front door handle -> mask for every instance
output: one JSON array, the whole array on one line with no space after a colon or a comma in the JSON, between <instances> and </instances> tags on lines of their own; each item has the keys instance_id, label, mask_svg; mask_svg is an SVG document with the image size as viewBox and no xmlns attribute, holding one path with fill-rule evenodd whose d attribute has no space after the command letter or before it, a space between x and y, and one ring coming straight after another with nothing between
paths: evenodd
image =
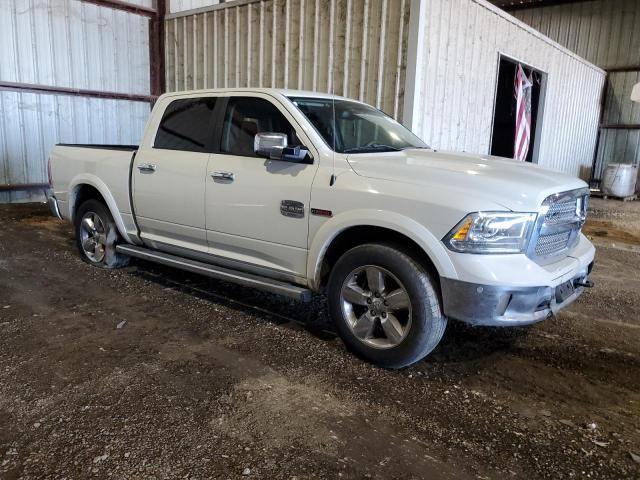
<instances>
[{"instance_id":1,"label":"front door handle","mask_svg":"<svg viewBox=\"0 0 640 480\"><path fill-rule=\"evenodd\" d=\"M235 176L233 172L228 172L219 171L211 173L211 177L215 180L223 180L231 182L233 182L235 178Z\"/></svg>"},{"instance_id":2,"label":"front door handle","mask_svg":"<svg viewBox=\"0 0 640 480\"><path fill-rule=\"evenodd\" d=\"M141 172L155 172L156 170L156 165L147 163L141 163L137 165L138 170Z\"/></svg>"}]
</instances>

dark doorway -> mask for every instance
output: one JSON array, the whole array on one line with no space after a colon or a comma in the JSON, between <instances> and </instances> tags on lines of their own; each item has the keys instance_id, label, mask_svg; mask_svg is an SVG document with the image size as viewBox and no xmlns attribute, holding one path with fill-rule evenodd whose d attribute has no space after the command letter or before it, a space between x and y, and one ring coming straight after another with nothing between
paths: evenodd
<instances>
[{"instance_id":1,"label":"dark doorway","mask_svg":"<svg viewBox=\"0 0 640 480\"><path fill-rule=\"evenodd\" d=\"M514 158L515 130L516 100L514 92L516 73L518 62L507 57L500 56L498 72L498 77L495 101L491 148L490 154L510 158ZM537 161L536 155L538 143L537 132L542 111L544 85L546 78L545 73L520 63L526 75L532 79L533 85L531 95L531 137L529 149L526 158L527 163Z\"/></svg>"}]
</instances>

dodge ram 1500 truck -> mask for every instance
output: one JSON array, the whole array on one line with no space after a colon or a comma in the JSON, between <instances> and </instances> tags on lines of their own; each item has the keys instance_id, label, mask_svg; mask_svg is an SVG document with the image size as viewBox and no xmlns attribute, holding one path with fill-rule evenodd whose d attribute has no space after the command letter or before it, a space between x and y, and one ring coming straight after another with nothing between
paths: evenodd
<instances>
[{"instance_id":1,"label":"dodge ram 1500 truck","mask_svg":"<svg viewBox=\"0 0 640 480\"><path fill-rule=\"evenodd\" d=\"M105 269L125 266L131 256L288 296L305 302L313 292L326 291L330 312L343 341L354 353L380 366L400 369L429 355L441 339L449 318L477 325L518 326L541 321L574 301L589 285L595 250L582 232L589 192L584 181L532 165L488 156L436 151L381 111L356 101L319 93L269 89L218 89L164 94L155 104L140 146L56 145L49 159L50 182L49 205L56 216L73 221L79 253L86 262Z\"/></svg>"}]
</instances>

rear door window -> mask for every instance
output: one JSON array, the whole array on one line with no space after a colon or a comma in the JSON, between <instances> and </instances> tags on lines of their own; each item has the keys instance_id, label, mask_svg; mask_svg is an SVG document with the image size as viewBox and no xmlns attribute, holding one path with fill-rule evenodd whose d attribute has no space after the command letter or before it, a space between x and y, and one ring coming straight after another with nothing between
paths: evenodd
<instances>
[{"instance_id":1,"label":"rear door window","mask_svg":"<svg viewBox=\"0 0 640 480\"><path fill-rule=\"evenodd\" d=\"M264 99L255 97L230 97L224 118L220 152L240 156L256 157L254 150L254 138L257 133L272 132L287 134L289 146L296 146L300 144L294 129L282 113L270 102Z\"/></svg>"},{"instance_id":2,"label":"rear door window","mask_svg":"<svg viewBox=\"0 0 640 480\"><path fill-rule=\"evenodd\" d=\"M213 123L214 119L214 111L217 99L216 97L205 97L201 98L191 98L174 100L167 107L160 122L153 147L159 149L178 150L196 152L210 152L214 133Z\"/></svg>"}]
</instances>

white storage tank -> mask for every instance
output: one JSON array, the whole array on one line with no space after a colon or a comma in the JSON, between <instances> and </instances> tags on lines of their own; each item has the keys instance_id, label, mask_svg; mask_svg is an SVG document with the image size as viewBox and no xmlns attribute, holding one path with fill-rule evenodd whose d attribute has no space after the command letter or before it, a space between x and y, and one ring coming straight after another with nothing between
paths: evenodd
<instances>
[{"instance_id":1,"label":"white storage tank","mask_svg":"<svg viewBox=\"0 0 640 480\"><path fill-rule=\"evenodd\" d=\"M638 176L638 167L634 165L628 164L610 163L605 170L602 190L604 194L617 197L628 197L635 194L636 183Z\"/></svg>"}]
</instances>

